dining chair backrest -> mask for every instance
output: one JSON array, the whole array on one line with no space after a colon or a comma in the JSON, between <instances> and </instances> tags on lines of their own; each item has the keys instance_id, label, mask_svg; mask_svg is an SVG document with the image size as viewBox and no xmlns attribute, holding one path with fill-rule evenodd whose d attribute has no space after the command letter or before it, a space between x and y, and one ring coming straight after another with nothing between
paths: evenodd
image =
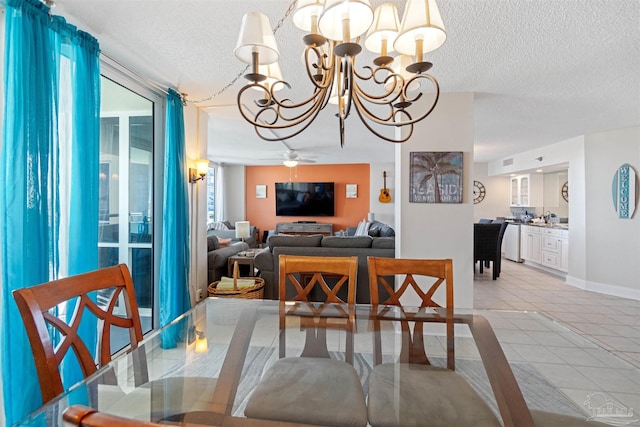
<instances>
[{"instance_id":1,"label":"dining chair backrest","mask_svg":"<svg viewBox=\"0 0 640 427\"><path fill-rule=\"evenodd\" d=\"M71 426L90 427L111 427L115 426L122 427L160 427L167 424L159 424L143 421L133 419L129 419L109 414L99 412L98 410L82 405L73 405L66 409L63 413L62 417L66 424Z\"/></svg>"},{"instance_id":2,"label":"dining chair backrest","mask_svg":"<svg viewBox=\"0 0 640 427\"><path fill-rule=\"evenodd\" d=\"M451 259L408 259L373 257L369 256L368 261L369 281L372 306L382 305L403 307L402 298L409 296L411 291L420 298L420 303L416 304L420 309L417 313L411 312L404 313L403 319L400 323L404 337L402 341L401 362L429 364L422 336L424 315L429 308L444 308L444 315L435 314L432 320L446 323L447 339L447 367L454 369L454 351L453 318L454 302L453 265ZM381 364L381 343L378 335L374 333L374 364ZM436 292L443 284L445 289L444 306L433 299ZM389 295L386 300L380 301L379 296L383 289ZM414 323L414 331L410 330L409 323ZM399 278L397 290L395 284L396 278ZM378 323L374 318L374 326ZM377 325L374 331L378 331Z\"/></svg>"},{"instance_id":3,"label":"dining chair backrest","mask_svg":"<svg viewBox=\"0 0 640 427\"><path fill-rule=\"evenodd\" d=\"M64 388L60 372L60 365L72 348L84 376L87 377L112 360L111 338L112 326L128 330L131 348L136 348L143 337L133 283L128 268L124 263L116 266L101 269L13 291L13 295L24 323L34 358L41 389L42 398L45 403L63 392ZM79 334L78 329L81 321L93 315L98 320L97 347L95 357ZM75 308L67 322L56 316L52 309L64 310L61 304L75 302ZM147 381L147 373L137 370L136 383L143 383ZM124 309L124 315L115 314L116 309ZM50 330L55 335L59 335L58 339L50 334ZM141 367L147 366L141 362Z\"/></svg>"},{"instance_id":4,"label":"dining chair backrest","mask_svg":"<svg viewBox=\"0 0 640 427\"><path fill-rule=\"evenodd\" d=\"M413 290L420 299L420 307L442 307L442 305L435 302L433 296L440 286L444 283L446 292L445 307L453 309L453 268L451 259L409 259L374 257L369 256L368 261L370 293L372 305L381 304L402 306L400 299L403 295L409 294L409 290ZM423 276L435 279L426 290L416 281L414 276ZM403 281L396 291L394 282L389 283L389 277L403 276ZM390 295L386 301L379 301L380 288L384 289Z\"/></svg>"},{"instance_id":5,"label":"dining chair backrest","mask_svg":"<svg viewBox=\"0 0 640 427\"><path fill-rule=\"evenodd\" d=\"M357 256L347 257L327 257L311 256L279 255L279 300L284 301L288 300L297 301L314 301L314 296L311 291L319 291L326 299L321 302L334 303L346 302L338 297L338 293L343 287L347 287L347 303L351 305L355 304L355 298L357 279ZM293 288L294 294L292 298L287 296L287 288ZM327 282L328 277L334 282L331 287Z\"/></svg>"}]
</instances>

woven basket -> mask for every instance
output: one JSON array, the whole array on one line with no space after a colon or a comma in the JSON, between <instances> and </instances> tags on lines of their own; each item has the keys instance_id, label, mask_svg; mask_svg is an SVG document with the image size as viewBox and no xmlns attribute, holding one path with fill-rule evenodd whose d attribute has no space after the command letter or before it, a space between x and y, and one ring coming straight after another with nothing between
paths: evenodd
<instances>
[{"instance_id":1,"label":"woven basket","mask_svg":"<svg viewBox=\"0 0 640 427\"><path fill-rule=\"evenodd\" d=\"M234 262L233 273L234 285L234 289L216 289L220 281L212 282L208 287L209 296L234 298L255 299L262 299L264 292L264 279L257 277L239 277L239 267L237 262ZM237 288L237 279L248 279L255 280L255 285L250 287Z\"/></svg>"}]
</instances>

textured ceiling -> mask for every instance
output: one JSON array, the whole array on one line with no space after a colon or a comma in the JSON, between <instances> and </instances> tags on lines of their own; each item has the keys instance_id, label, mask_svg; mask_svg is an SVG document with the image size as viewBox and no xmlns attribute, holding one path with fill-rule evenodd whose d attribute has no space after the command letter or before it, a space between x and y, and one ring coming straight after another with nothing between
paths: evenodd
<instances>
[{"instance_id":1,"label":"textured ceiling","mask_svg":"<svg viewBox=\"0 0 640 427\"><path fill-rule=\"evenodd\" d=\"M442 93L471 92L475 93L475 161L488 161L581 135L640 124L640 2L636 0L439 0L438 4L447 30L447 40L442 47L427 57L435 65L430 72L439 82ZM245 67L232 55L242 17L247 11L261 11L268 15L274 27L284 15L291 2L287 0L57 0L56 13L97 37L104 52L129 68L159 84L187 93L189 101L208 100L195 104L207 109L211 118L208 149L211 160L232 163L260 164L277 163L286 147L280 142L269 143L257 138L252 127L242 120L235 105L237 93L246 80L242 78L219 94ZM320 163L387 162L394 156L393 144L375 139L352 116L347 120L345 149L340 149L337 120L331 111L322 111L314 124L306 132L286 142L304 157L315 159ZM287 18L275 36L281 53L280 64L285 78L292 86L291 97L298 101L311 92L301 60L303 34ZM357 64L368 63L372 57L363 53ZM401 16L404 9L404 0L396 2ZM374 7L384 1L371 0Z\"/></svg>"}]
</instances>

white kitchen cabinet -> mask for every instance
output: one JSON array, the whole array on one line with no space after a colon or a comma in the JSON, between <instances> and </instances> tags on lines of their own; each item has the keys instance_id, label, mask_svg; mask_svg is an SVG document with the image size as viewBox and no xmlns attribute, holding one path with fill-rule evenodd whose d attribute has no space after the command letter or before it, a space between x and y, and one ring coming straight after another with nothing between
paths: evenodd
<instances>
[{"instance_id":1,"label":"white kitchen cabinet","mask_svg":"<svg viewBox=\"0 0 640 427\"><path fill-rule=\"evenodd\" d=\"M510 184L510 206L515 207L543 207L543 174L524 174L511 177Z\"/></svg>"},{"instance_id":2,"label":"white kitchen cabinet","mask_svg":"<svg viewBox=\"0 0 640 427\"><path fill-rule=\"evenodd\" d=\"M521 226L521 243L522 241L521 254L522 258L529 262L539 264L545 267L566 272L568 271L568 253L569 247L568 234L568 230L535 226Z\"/></svg>"},{"instance_id":3,"label":"white kitchen cabinet","mask_svg":"<svg viewBox=\"0 0 640 427\"><path fill-rule=\"evenodd\" d=\"M521 257L527 261L531 261L537 263L541 263L541 236L533 226L522 226L521 246Z\"/></svg>"}]
</instances>

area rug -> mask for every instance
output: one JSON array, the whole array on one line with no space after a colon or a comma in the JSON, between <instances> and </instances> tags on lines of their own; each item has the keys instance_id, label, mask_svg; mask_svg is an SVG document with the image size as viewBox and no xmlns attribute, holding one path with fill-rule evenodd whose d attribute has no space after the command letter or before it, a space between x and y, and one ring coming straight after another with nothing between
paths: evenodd
<instances>
[{"instance_id":1,"label":"area rug","mask_svg":"<svg viewBox=\"0 0 640 427\"><path fill-rule=\"evenodd\" d=\"M550 383L529 363L511 363L511 367L529 408L580 417L584 417L585 413L561 391ZM273 348L259 347L250 347L247 355L244 371L239 385L233 410L233 415L242 416L250 393L259 381L266 369L278 359L277 350ZM197 359L190 362L187 369L184 364L177 364L169 376L177 375L217 377L224 359L226 346L210 346L208 352ZM500 419L498 411L490 384L481 361L473 359L456 359L456 372L463 376L486 401ZM371 354L355 353L354 358L354 366L362 380L362 385L365 392L368 388L368 378L373 366ZM446 359L440 358L431 358L431 363L435 366L446 366ZM332 353L332 357L339 360L344 358L342 353ZM389 363L393 360L382 360Z\"/></svg>"}]
</instances>

